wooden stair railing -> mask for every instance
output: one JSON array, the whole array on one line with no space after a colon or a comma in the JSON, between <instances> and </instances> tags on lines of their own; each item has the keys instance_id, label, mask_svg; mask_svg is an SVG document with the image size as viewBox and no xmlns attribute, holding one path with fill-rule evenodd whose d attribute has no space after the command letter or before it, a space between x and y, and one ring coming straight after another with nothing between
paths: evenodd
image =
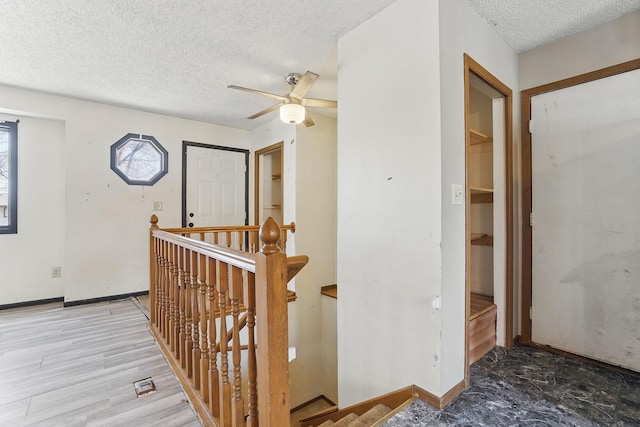
<instances>
[{"instance_id":1,"label":"wooden stair railing","mask_svg":"<svg viewBox=\"0 0 640 427\"><path fill-rule=\"evenodd\" d=\"M150 296L151 308L150 329L204 425L209 426L283 426L289 423L288 346L287 304L289 297L285 283L308 262L307 256L286 257L282 249L286 244L286 235L271 217L261 226L252 247L251 230L235 235L236 244L245 249L257 249L256 242L260 242L260 252L253 253L232 248L235 229L228 234L219 227L214 231L225 236L224 246L207 242L207 232L196 229L159 229L157 216L151 217L150 240ZM198 239L188 237L192 231L197 233Z\"/></svg>"},{"instance_id":2,"label":"wooden stair railing","mask_svg":"<svg viewBox=\"0 0 640 427\"><path fill-rule=\"evenodd\" d=\"M179 234L197 240L239 250L245 252L254 253L258 251L259 233L260 226L230 226L208 227L197 227L167 228L162 230L172 233ZM290 225L280 225L281 235L278 245L282 251L286 253L286 245L288 237L288 232L295 233L295 229L296 225L293 221Z\"/></svg>"}]
</instances>

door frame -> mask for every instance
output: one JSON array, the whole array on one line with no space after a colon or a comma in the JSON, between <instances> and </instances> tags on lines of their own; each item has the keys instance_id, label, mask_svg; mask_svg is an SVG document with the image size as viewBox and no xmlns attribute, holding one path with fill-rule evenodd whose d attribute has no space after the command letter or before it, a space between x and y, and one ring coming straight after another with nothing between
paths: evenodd
<instances>
[{"instance_id":1,"label":"door frame","mask_svg":"<svg viewBox=\"0 0 640 427\"><path fill-rule=\"evenodd\" d=\"M187 149L189 146L235 152L244 153L245 163L245 198L244 202L245 208L245 225L248 225L248 213L249 171L249 150L245 149L207 144L182 140L182 183L181 222L183 228L186 227L187 222L186 211L187 177Z\"/></svg>"},{"instance_id":2,"label":"door frame","mask_svg":"<svg viewBox=\"0 0 640 427\"><path fill-rule=\"evenodd\" d=\"M261 225L259 222L261 208L260 189L260 156L279 150L280 151L281 171L282 198L281 209L284 216L284 141L279 142L255 151L254 166L254 221L255 225Z\"/></svg>"},{"instance_id":3,"label":"door frame","mask_svg":"<svg viewBox=\"0 0 640 427\"><path fill-rule=\"evenodd\" d=\"M502 95L505 101L504 140L505 201L505 291L505 348L510 349L513 345L513 273L514 269L513 242L513 150L512 136L513 130L512 106L513 102L512 90L467 54L464 53L464 78L465 164L465 186L466 190L465 229L466 240L465 247L465 375L466 385L470 384L469 353L470 338L469 334L470 296L471 289L470 284L470 204L469 177L467 171L470 160L470 147L471 143L470 124L470 75L473 74Z\"/></svg>"},{"instance_id":4,"label":"door frame","mask_svg":"<svg viewBox=\"0 0 640 427\"><path fill-rule=\"evenodd\" d=\"M611 66L521 91L521 133L522 149L521 153L522 175L521 187L522 201L522 274L521 280L522 286L521 311L521 342L528 345L537 346L532 340L532 324L529 311L532 304L532 228L530 224L530 214L532 210L532 189L531 136L529 125L531 118L531 98L534 96L590 82L634 70L640 69L640 58ZM551 348L547 346L539 346L545 348Z\"/></svg>"}]
</instances>

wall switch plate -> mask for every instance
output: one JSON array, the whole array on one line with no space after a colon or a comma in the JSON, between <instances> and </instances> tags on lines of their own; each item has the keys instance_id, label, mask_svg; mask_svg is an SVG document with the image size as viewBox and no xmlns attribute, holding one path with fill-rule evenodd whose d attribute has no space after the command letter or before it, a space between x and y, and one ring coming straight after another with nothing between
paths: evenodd
<instances>
[{"instance_id":1,"label":"wall switch plate","mask_svg":"<svg viewBox=\"0 0 640 427\"><path fill-rule=\"evenodd\" d=\"M152 211L162 211L163 209L163 203L160 201L153 201L152 204Z\"/></svg>"},{"instance_id":2,"label":"wall switch plate","mask_svg":"<svg viewBox=\"0 0 640 427\"><path fill-rule=\"evenodd\" d=\"M458 184L452 184L452 204L455 205L463 205L464 201L464 188L462 185Z\"/></svg>"},{"instance_id":3,"label":"wall switch plate","mask_svg":"<svg viewBox=\"0 0 640 427\"><path fill-rule=\"evenodd\" d=\"M54 278L61 278L61 267L52 267L51 270L51 277Z\"/></svg>"}]
</instances>

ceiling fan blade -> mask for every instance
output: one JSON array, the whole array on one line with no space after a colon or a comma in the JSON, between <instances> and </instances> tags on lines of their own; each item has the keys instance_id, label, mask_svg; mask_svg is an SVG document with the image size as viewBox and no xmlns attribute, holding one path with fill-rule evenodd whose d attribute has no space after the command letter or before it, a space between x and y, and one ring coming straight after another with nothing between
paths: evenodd
<instances>
[{"instance_id":1,"label":"ceiling fan blade","mask_svg":"<svg viewBox=\"0 0 640 427\"><path fill-rule=\"evenodd\" d=\"M288 96L300 101L307 93L316 80L319 76L317 74L307 71L300 79L291 92Z\"/></svg>"},{"instance_id":2,"label":"ceiling fan blade","mask_svg":"<svg viewBox=\"0 0 640 427\"><path fill-rule=\"evenodd\" d=\"M282 104L280 103L273 106L267 108L253 115L248 117L248 119L254 119L262 116L278 109L279 109Z\"/></svg>"},{"instance_id":3,"label":"ceiling fan blade","mask_svg":"<svg viewBox=\"0 0 640 427\"><path fill-rule=\"evenodd\" d=\"M337 101L320 99L306 98L301 100L301 102L303 106L315 107L336 108L337 108Z\"/></svg>"},{"instance_id":4,"label":"ceiling fan blade","mask_svg":"<svg viewBox=\"0 0 640 427\"><path fill-rule=\"evenodd\" d=\"M303 124L307 127L314 126L315 123L314 123L308 110L305 110L305 120L304 118Z\"/></svg>"},{"instance_id":5,"label":"ceiling fan blade","mask_svg":"<svg viewBox=\"0 0 640 427\"><path fill-rule=\"evenodd\" d=\"M262 91L248 88L234 85L229 85L228 88L230 88L247 92L261 95L280 100L280 101L284 101L287 97Z\"/></svg>"}]
</instances>

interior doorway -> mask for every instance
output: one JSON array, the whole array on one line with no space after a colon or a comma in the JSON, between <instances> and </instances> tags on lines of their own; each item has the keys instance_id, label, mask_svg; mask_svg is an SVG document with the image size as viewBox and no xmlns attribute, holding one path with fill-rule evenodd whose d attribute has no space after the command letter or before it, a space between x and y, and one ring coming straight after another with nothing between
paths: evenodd
<instances>
[{"instance_id":1,"label":"interior doorway","mask_svg":"<svg viewBox=\"0 0 640 427\"><path fill-rule=\"evenodd\" d=\"M640 269L640 225L637 219L640 214L640 202L630 194L637 194L639 148L637 142L640 131L640 112L635 88L640 88L640 59L522 91L523 190L523 258L522 341L530 345L635 371L640 371L637 319L639 303L636 272Z\"/></svg>"},{"instance_id":2,"label":"interior doorway","mask_svg":"<svg viewBox=\"0 0 640 427\"><path fill-rule=\"evenodd\" d=\"M249 150L183 141L182 214L182 227L202 227L240 225L248 225L248 168Z\"/></svg>"},{"instance_id":3,"label":"interior doorway","mask_svg":"<svg viewBox=\"0 0 640 427\"><path fill-rule=\"evenodd\" d=\"M284 198L283 173L284 170L283 165L283 142L280 142L256 151L255 156L255 217L256 225L262 224L268 217L272 217L278 224L282 224L284 208L283 203Z\"/></svg>"},{"instance_id":4,"label":"interior doorway","mask_svg":"<svg viewBox=\"0 0 640 427\"><path fill-rule=\"evenodd\" d=\"M512 91L465 53L465 111L466 145L466 315L466 380L469 381L468 367L496 345L511 348L513 344L513 239L512 152Z\"/></svg>"}]
</instances>

